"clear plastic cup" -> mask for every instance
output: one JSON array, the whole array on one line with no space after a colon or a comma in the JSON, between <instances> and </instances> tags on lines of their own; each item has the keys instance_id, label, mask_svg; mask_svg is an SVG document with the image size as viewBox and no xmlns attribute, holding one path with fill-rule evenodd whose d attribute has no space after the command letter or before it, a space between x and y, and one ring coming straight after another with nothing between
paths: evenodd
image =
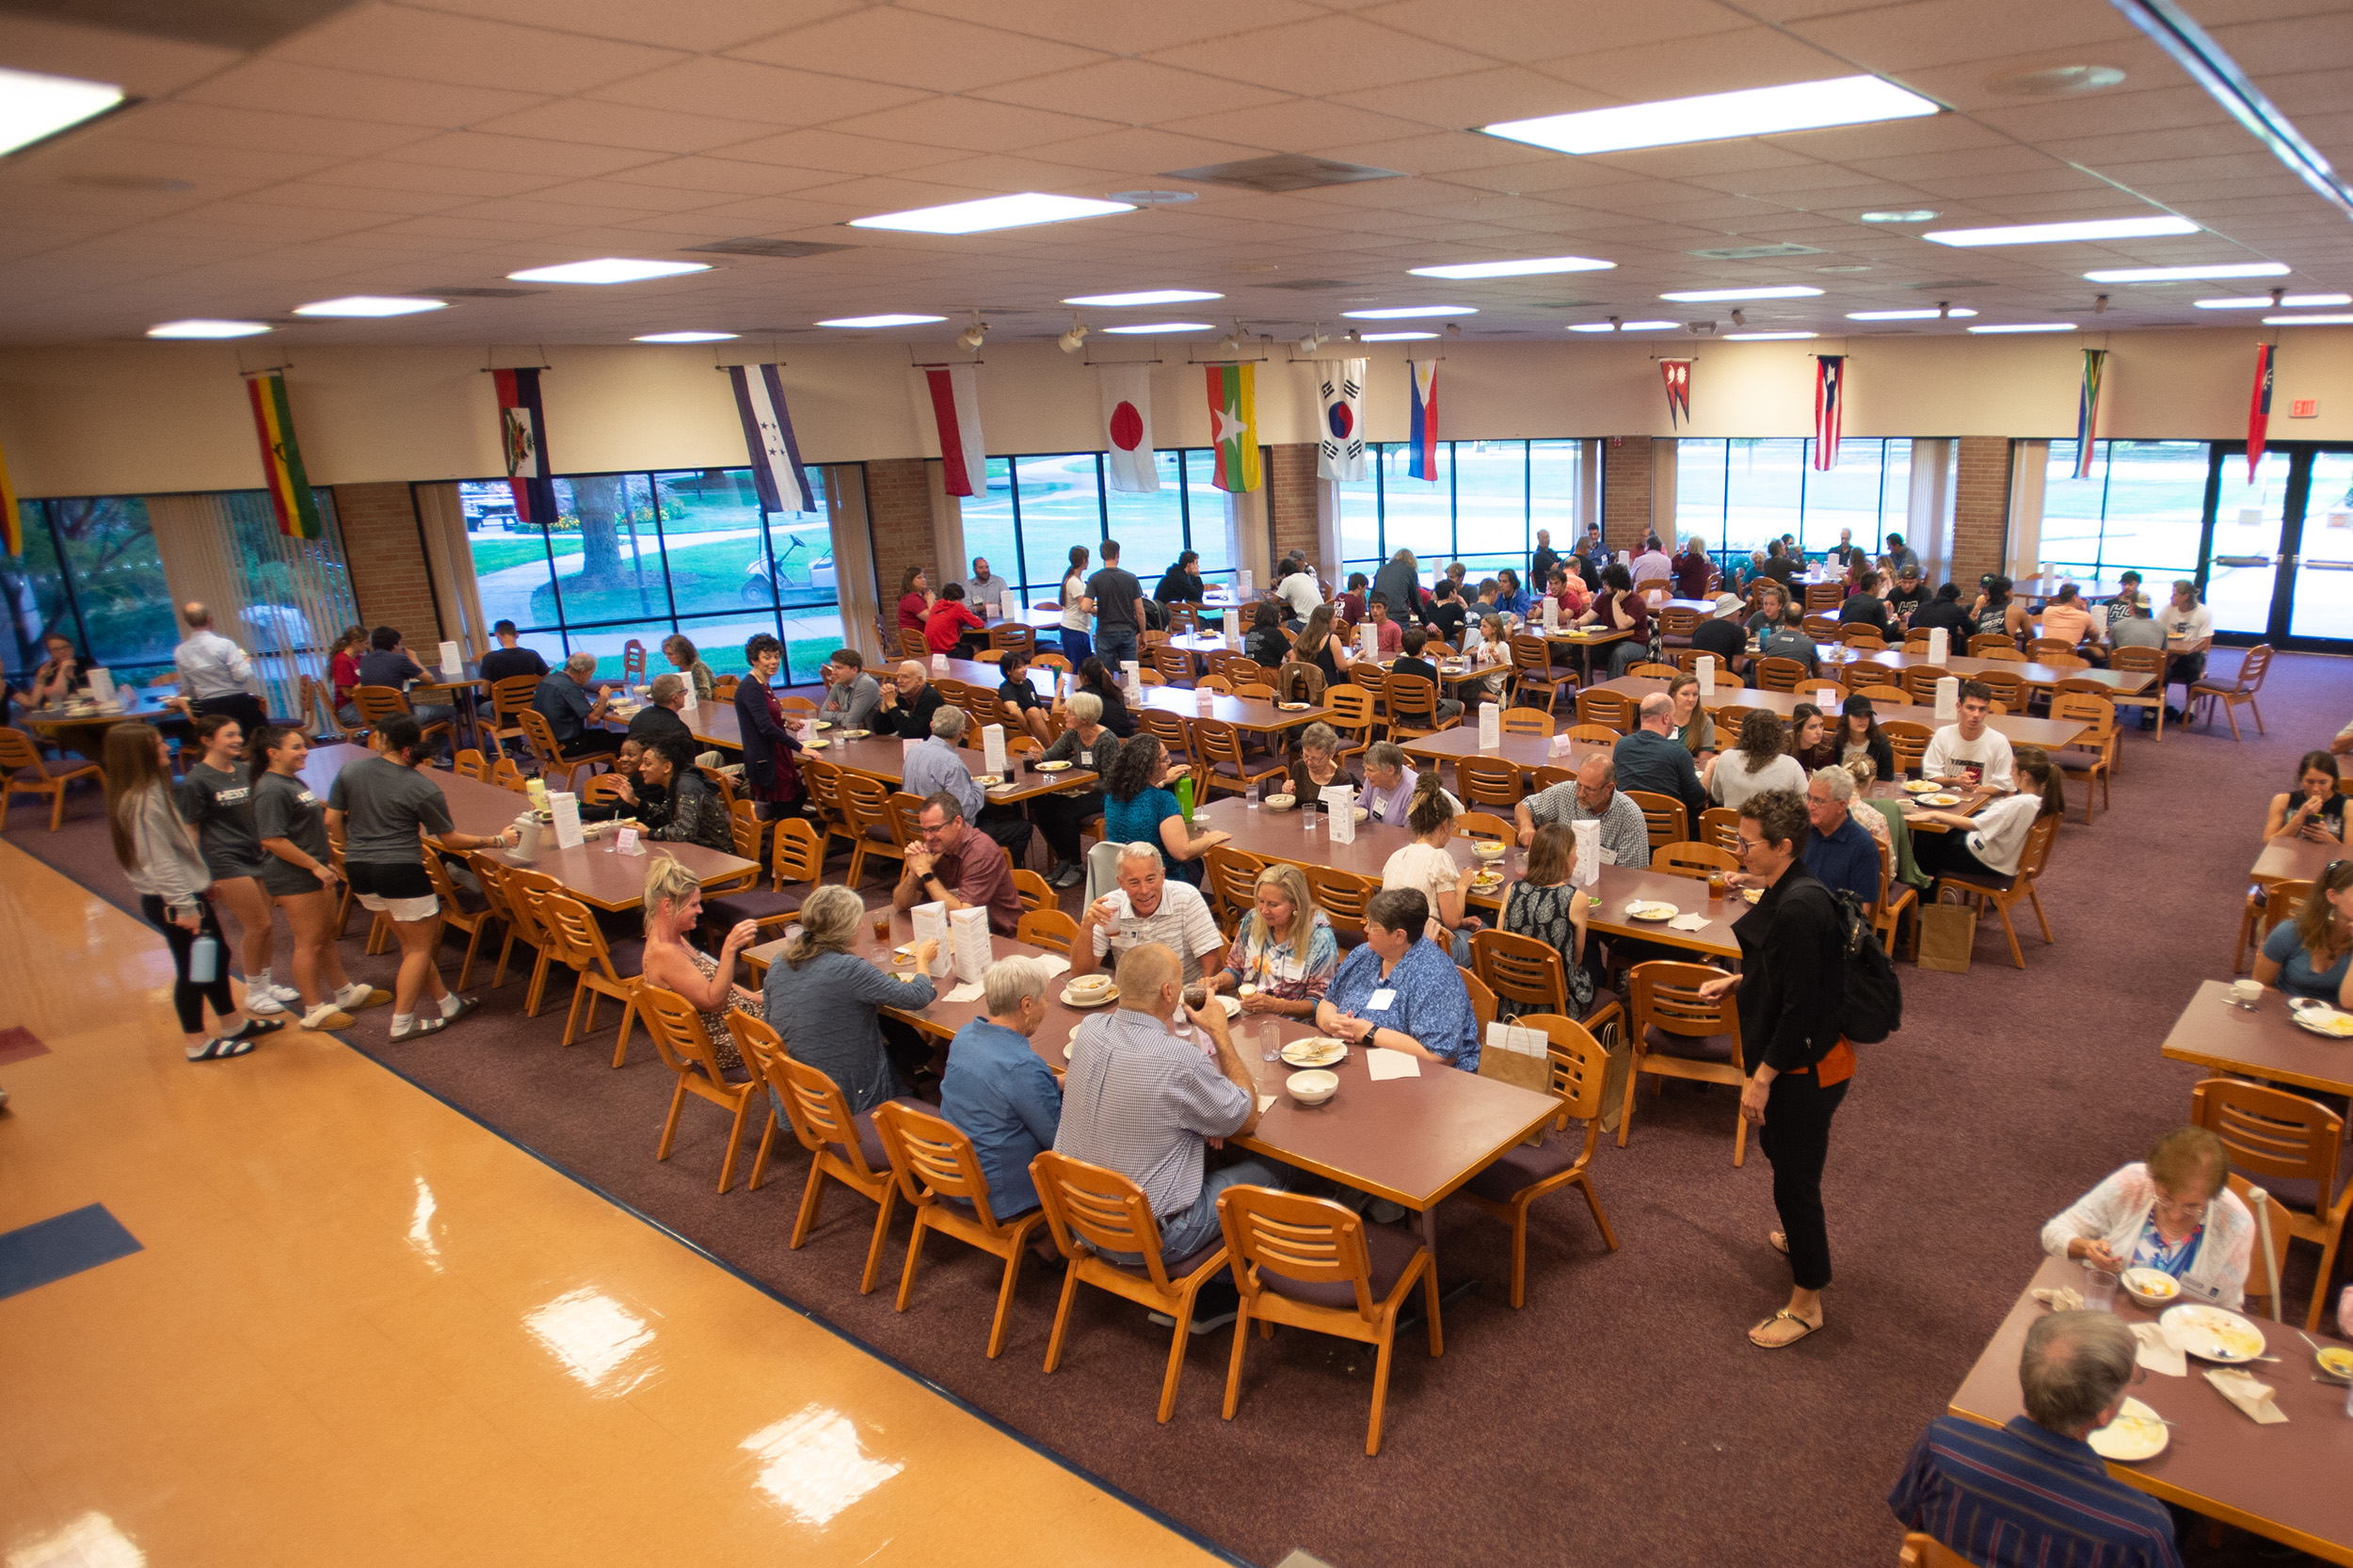
<instances>
[{"instance_id":1,"label":"clear plastic cup","mask_svg":"<svg viewBox=\"0 0 2353 1568\"><path fill-rule=\"evenodd\" d=\"M1279 1024L1273 1016L1263 1016L1258 1025L1258 1039L1261 1060L1269 1063L1280 1060L1281 1036Z\"/></svg>"},{"instance_id":2,"label":"clear plastic cup","mask_svg":"<svg viewBox=\"0 0 2353 1568\"><path fill-rule=\"evenodd\" d=\"M2090 1310L2113 1311L2119 1278L2115 1273L2101 1270L2086 1268L2083 1293L2085 1308Z\"/></svg>"}]
</instances>

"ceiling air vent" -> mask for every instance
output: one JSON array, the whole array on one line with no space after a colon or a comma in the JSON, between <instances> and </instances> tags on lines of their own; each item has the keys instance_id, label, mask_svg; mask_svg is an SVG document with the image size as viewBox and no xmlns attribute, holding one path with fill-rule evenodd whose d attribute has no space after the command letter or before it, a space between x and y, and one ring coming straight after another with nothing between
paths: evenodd
<instances>
[{"instance_id":1,"label":"ceiling air vent","mask_svg":"<svg viewBox=\"0 0 2353 1568\"><path fill-rule=\"evenodd\" d=\"M409 291L419 296L455 298L499 299L531 296L548 291L523 288L434 286Z\"/></svg>"},{"instance_id":2,"label":"ceiling air vent","mask_svg":"<svg viewBox=\"0 0 2353 1568\"><path fill-rule=\"evenodd\" d=\"M857 248L847 245L756 238L733 238L682 248L689 253L702 252L779 259L796 259L830 252Z\"/></svg>"},{"instance_id":3,"label":"ceiling air vent","mask_svg":"<svg viewBox=\"0 0 2353 1568\"><path fill-rule=\"evenodd\" d=\"M1299 292L1310 292L1359 286L1350 281L1326 279L1294 279L1255 285L1263 288Z\"/></svg>"},{"instance_id":4,"label":"ceiling air vent","mask_svg":"<svg viewBox=\"0 0 2353 1568\"><path fill-rule=\"evenodd\" d=\"M1347 184L1403 177L1401 172L1300 154L1281 154L1161 173L1160 178L1214 184L1273 194Z\"/></svg>"},{"instance_id":5,"label":"ceiling air vent","mask_svg":"<svg viewBox=\"0 0 2353 1568\"><path fill-rule=\"evenodd\" d=\"M1736 261L1781 258L1828 253L1822 248L1788 243L1779 243L1690 250L1687 254L1703 259L1721 261Z\"/></svg>"}]
</instances>

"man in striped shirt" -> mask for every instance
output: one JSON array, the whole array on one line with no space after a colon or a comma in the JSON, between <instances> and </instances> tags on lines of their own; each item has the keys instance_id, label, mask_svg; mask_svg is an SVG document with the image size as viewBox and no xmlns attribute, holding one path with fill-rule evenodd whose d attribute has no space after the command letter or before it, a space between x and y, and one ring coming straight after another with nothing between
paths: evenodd
<instances>
[{"instance_id":1,"label":"man in striped shirt","mask_svg":"<svg viewBox=\"0 0 2353 1568\"><path fill-rule=\"evenodd\" d=\"M1933 1420L1887 1501L1904 1528L1930 1534L1982 1568L2181 1568L2171 1515L2158 1500L2111 1477L2085 1436L2116 1417L2135 1373L2136 1340L2115 1315L2097 1311L2062 1311L2037 1320L2028 1331L2019 1369L2025 1414L1998 1430L1951 1416Z\"/></svg>"}]
</instances>

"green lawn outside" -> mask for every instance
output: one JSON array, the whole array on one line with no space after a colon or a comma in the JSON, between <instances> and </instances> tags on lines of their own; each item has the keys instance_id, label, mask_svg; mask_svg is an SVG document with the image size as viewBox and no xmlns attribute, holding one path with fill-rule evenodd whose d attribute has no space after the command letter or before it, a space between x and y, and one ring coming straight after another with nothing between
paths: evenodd
<instances>
[{"instance_id":1,"label":"green lawn outside","mask_svg":"<svg viewBox=\"0 0 2353 1568\"><path fill-rule=\"evenodd\" d=\"M827 656L841 643L837 636L818 639L794 639L788 644L788 665L792 684L814 685L820 678L818 672ZM715 675L743 675L748 671L740 644L703 647L698 644L698 650ZM617 653L600 658L595 679L617 683L623 677L623 656ZM643 639L652 648L655 639L650 636ZM652 673L662 673L659 665Z\"/></svg>"},{"instance_id":2,"label":"green lawn outside","mask_svg":"<svg viewBox=\"0 0 2353 1568\"><path fill-rule=\"evenodd\" d=\"M544 561L546 557L546 546L536 538L488 537L476 535L470 539L476 572L480 574Z\"/></svg>"}]
</instances>

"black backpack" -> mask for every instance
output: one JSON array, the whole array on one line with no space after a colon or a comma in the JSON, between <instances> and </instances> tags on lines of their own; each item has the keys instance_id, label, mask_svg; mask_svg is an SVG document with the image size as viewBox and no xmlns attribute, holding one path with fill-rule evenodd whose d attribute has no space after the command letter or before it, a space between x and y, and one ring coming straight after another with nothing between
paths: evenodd
<instances>
[{"instance_id":1,"label":"black backpack","mask_svg":"<svg viewBox=\"0 0 2353 1568\"><path fill-rule=\"evenodd\" d=\"M1855 892L1843 889L1833 895L1841 925L1844 964L1844 996L1840 1013L1840 1031L1851 1044L1871 1044L1884 1041L1901 1028L1902 998L1899 980Z\"/></svg>"}]
</instances>

